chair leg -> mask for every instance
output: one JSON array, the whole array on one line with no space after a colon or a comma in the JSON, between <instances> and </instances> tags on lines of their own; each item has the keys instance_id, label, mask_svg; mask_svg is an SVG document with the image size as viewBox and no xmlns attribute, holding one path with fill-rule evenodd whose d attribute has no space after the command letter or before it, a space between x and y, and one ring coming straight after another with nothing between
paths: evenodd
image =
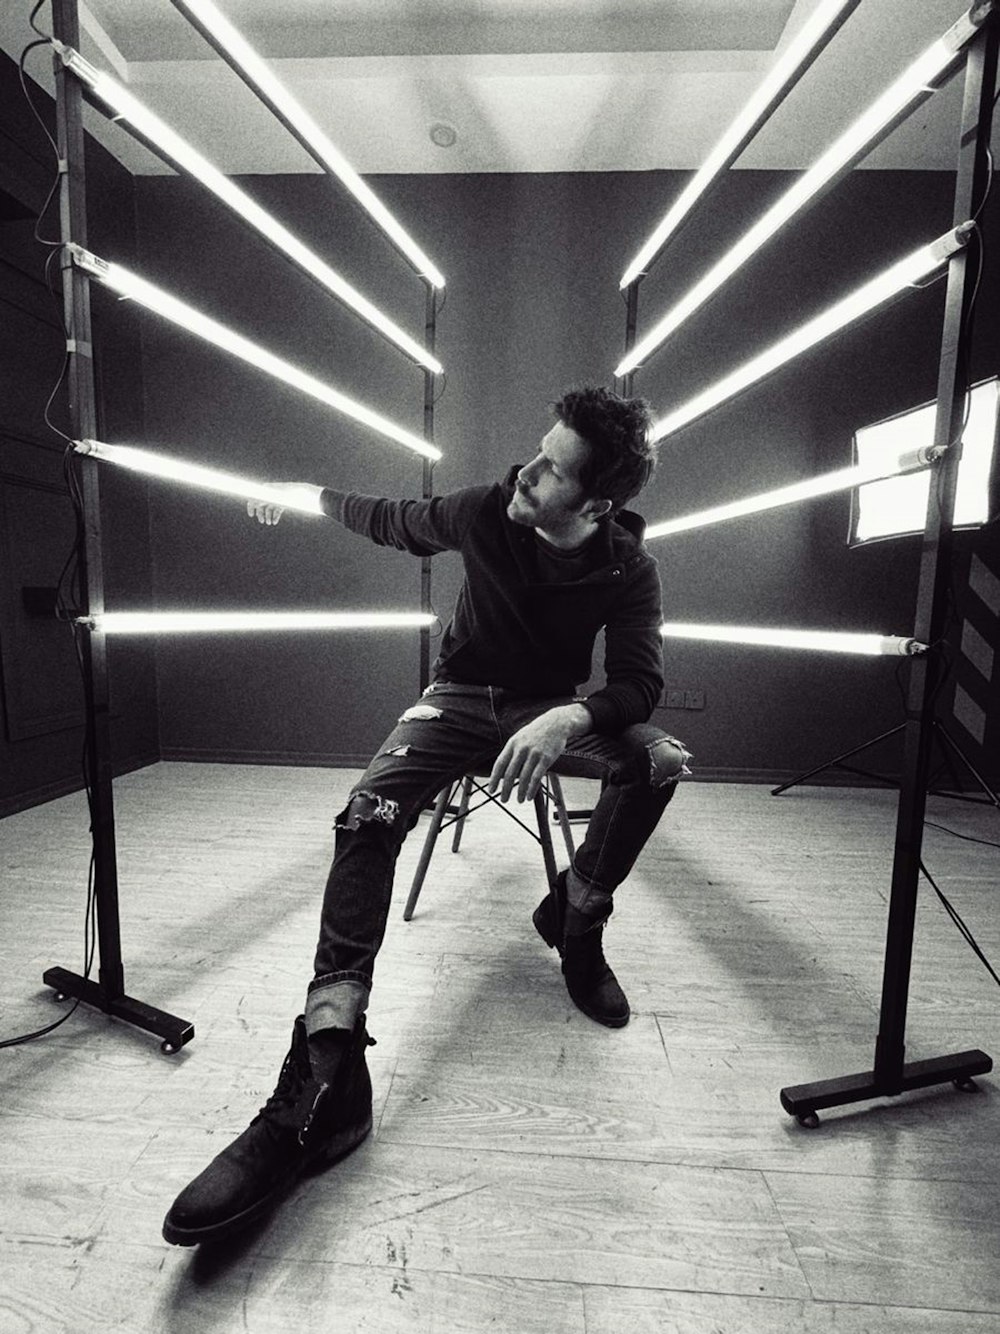
<instances>
[{"instance_id":1,"label":"chair leg","mask_svg":"<svg viewBox=\"0 0 1000 1334\"><path fill-rule=\"evenodd\" d=\"M558 820L561 828L570 863L572 864L575 853L575 848L562 790L559 778L550 772L547 776L547 781L550 786Z\"/></svg>"},{"instance_id":2,"label":"chair leg","mask_svg":"<svg viewBox=\"0 0 1000 1334\"><path fill-rule=\"evenodd\" d=\"M455 823L452 845L452 853L458 853L470 800L473 779L472 775L467 775L463 781L459 808Z\"/></svg>"},{"instance_id":3,"label":"chair leg","mask_svg":"<svg viewBox=\"0 0 1000 1334\"><path fill-rule=\"evenodd\" d=\"M549 887L553 885L558 873L548 822L549 818L547 800L543 792L539 790L534 799L535 809L539 832L539 836Z\"/></svg>"},{"instance_id":4,"label":"chair leg","mask_svg":"<svg viewBox=\"0 0 1000 1334\"><path fill-rule=\"evenodd\" d=\"M456 784L446 783L441 790L437 799L403 915L403 921L409 921L412 917L432 855L449 800Z\"/></svg>"}]
</instances>

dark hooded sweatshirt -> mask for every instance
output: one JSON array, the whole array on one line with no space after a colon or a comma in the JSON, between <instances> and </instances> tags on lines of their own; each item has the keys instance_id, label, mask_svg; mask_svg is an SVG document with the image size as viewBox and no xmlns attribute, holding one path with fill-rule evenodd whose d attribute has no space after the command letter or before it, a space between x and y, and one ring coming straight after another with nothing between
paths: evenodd
<instances>
[{"instance_id":1,"label":"dark hooded sweatshirt","mask_svg":"<svg viewBox=\"0 0 1000 1334\"><path fill-rule=\"evenodd\" d=\"M437 679L504 687L527 696L573 697L579 684L589 679L596 635L604 628L606 686L584 698L597 732L613 734L632 724L648 721L663 689L661 596L656 561L641 544L645 523L638 515L625 510L599 523L597 535L566 562L529 527L513 522L506 514L518 468L514 467L502 483L467 488L425 500L393 500L323 489L321 503L325 513L371 541L425 557L450 549L462 554L465 574L453 617L445 630L433 673Z\"/></svg>"}]
</instances>

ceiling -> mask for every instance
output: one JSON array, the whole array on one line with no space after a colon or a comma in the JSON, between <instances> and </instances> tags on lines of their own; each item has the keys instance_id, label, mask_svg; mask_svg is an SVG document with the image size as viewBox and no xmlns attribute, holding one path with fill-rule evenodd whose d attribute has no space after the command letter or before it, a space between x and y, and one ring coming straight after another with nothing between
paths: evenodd
<instances>
[{"instance_id":1,"label":"ceiling","mask_svg":"<svg viewBox=\"0 0 1000 1334\"><path fill-rule=\"evenodd\" d=\"M361 173L524 172L696 169L783 47L820 0L219 0L220 7ZM319 169L168 0L81 0L82 50L89 60L127 82L134 93L228 174L313 172ZM802 169L907 65L968 8L968 0L864 0L737 163L740 168ZM870 155L863 165L894 169L951 169L954 165L961 82L955 78ZM88 127L136 175L170 171L122 130L88 108ZM16 59L33 35L27 23L31 0L13 0L0 7L0 46ZM28 56L30 75L51 90L50 57L41 49ZM36 22L48 31L51 11L44 5Z\"/></svg>"}]
</instances>

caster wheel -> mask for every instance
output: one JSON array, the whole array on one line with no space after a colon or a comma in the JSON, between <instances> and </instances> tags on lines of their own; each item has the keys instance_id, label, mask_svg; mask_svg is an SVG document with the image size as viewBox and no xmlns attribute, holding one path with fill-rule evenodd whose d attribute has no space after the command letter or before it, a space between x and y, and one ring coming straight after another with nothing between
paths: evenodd
<instances>
[{"instance_id":1,"label":"caster wheel","mask_svg":"<svg viewBox=\"0 0 1000 1334\"><path fill-rule=\"evenodd\" d=\"M179 1049L172 1043L168 1040L165 1040L161 1043L160 1048L161 1052L166 1055L171 1055L176 1054Z\"/></svg>"},{"instance_id":2,"label":"caster wheel","mask_svg":"<svg viewBox=\"0 0 1000 1334\"><path fill-rule=\"evenodd\" d=\"M819 1119L816 1112L807 1112L797 1116L798 1124L807 1129L816 1129L819 1125Z\"/></svg>"},{"instance_id":3,"label":"caster wheel","mask_svg":"<svg viewBox=\"0 0 1000 1334\"><path fill-rule=\"evenodd\" d=\"M954 1087L958 1090L965 1093L971 1093L978 1092L978 1086L972 1077L964 1077L953 1080Z\"/></svg>"}]
</instances>

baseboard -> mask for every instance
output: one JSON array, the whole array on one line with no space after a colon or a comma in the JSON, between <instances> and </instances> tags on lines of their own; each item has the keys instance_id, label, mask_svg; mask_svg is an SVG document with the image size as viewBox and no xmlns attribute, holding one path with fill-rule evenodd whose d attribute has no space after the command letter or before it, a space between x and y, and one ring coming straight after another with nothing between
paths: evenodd
<instances>
[{"instance_id":1,"label":"baseboard","mask_svg":"<svg viewBox=\"0 0 1000 1334\"><path fill-rule=\"evenodd\" d=\"M0 819L73 793L82 790L84 786L82 774L78 774L25 792L0 799ZM116 778L157 763L161 758L158 753L150 756L134 757L114 764L113 773Z\"/></svg>"},{"instance_id":2,"label":"baseboard","mask_svg":"<svg viewBox=\"0 0 1000 1334\"><path fill-rule=\"evenodd\" d=\"M241 751L163 747L159 757L164 761L282 766L293 767L366 768L372 757L371 753L349 753L270 751Z\"/></svg>"},{"instance_id":3,"label":"baseboard","mask_svg":"<svg viewBox=\"0 0 1000 1334\"><path fill-rule=\"evenodd\" d=\"M894 787L898 781L897 775L886 774L883 781L834 769L825 770L806 782L799 782L803 770L715 767L698 765L692 775L692 781L779 786L785 784L792 784L798 786L867 788L886 789Z\"/></svg>"}]
</instances>

